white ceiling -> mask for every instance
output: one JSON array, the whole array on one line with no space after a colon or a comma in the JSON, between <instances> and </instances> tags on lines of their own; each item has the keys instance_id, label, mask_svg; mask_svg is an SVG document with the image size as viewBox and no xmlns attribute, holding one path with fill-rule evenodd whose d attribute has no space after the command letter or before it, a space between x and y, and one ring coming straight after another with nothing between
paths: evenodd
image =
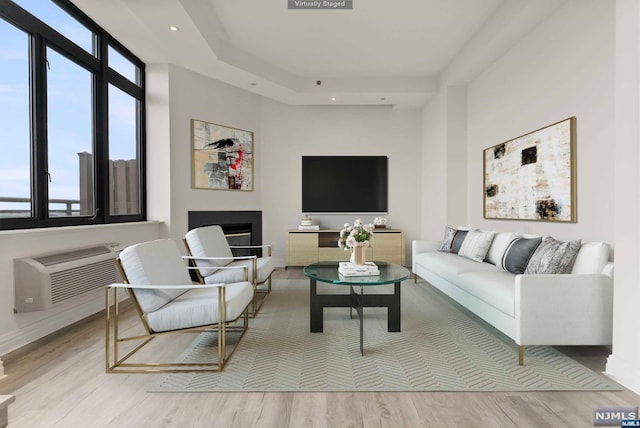
<instances>
[{"instance_id":1,"label":"white ceiling","mask_svg":"<svg viewBox=\"0 0 640 428\"><path fill-rule=\"evenodd\" d=\"M386 104L414 107L424 105L437 90L442 79L454 76L455 84L465 83L509 48L557 7L563 0L353 0L353 10L288 10L286 0L72 0L76 5L147 63L172 63L256 93L290 104ZM169 26L178 26L179 32L170 31Z\"/></svg>"}]
</instances>

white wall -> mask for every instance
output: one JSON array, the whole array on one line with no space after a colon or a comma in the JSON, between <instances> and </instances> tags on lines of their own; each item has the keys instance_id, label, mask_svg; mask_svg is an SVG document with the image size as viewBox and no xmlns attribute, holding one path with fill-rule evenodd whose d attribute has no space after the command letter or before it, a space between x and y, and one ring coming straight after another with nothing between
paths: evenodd
<instances>
[{"instance_id":1,"label":"white wall","mask_svg":"<svg viewBox=\"0 0 640 428\"><path fill-rule=\"evenodd\" d=\"M467 167L468 151L468 103L467 86L448 86L446 90L447 98L447 189L448 195L446 207L447 211L447 223L451 225L466 224L466 214L468 210L466 194L468 190L468 184L469 172Z\"/></svg>"},{"instance_id":2,"label":"white wall","mask_svg":"<svg viewBox=\"0 0 640 428\"><path fill-rule=\"evenodd\" d=\"M115 242L125 245L161 238L161 222L148 222L107 225L22 230L14 231L0 231L0 306L0 355L4 354L104 309L104 290L97 290L49 310L26 313L14 314L14 286L13 259L84 246Z\"/></svg>"},{"instance_id":3,"label":"white wall","mask_svg":"<svg viewBox=\"0 0 640 428\"><path fill-rule=\"evenodd\" d=\"M467 224L468 210L467 204L468 156L468 112L467 87L463 85L442 86L433 101L423 109L422 164L423 189L422 194L422 239L438 239L442 236L445 225L457 226Z\"/></svg>"},{"instance_id":4,"label":"white wall","mask_svg":"<svg viewBox=\"0 0 640 428\"><path fill-rule=\"evenodd\" d=\"M616 256L616 268L614 290L613 351L607 362L606 372L628 387L640 394L640 342L637 335L640 330L640 319L637 315L640 302L640 170L640 151L639 147L640 135L640 4L635 0L618 0L616 12L617 23L616 34L616 102L615 181L614 195L615 199L614 213Z\"/></svg>"},{"instance_id":5,"label":"white wall","mask_svg":"<svg viewBox=\"0 0 640 428\"><path fill-rule=\"evenodd\" d=\"M170 205L169 236L180 241L188 229L188 211L207 211L230 210L249 211L261 209L261 194L265 186L261 179L261 160L264 152L262 134L260 130L260 97L248 92L170 64L169 71L170 116L170 189ZM191 189L191 118L254 132L254 192L196 189ZM151 179L149 188L157 190L155 181ZM158 173L166 174L165 170ZM167 188L160 191L167 192Z\"/></svg>"},{"instance_id":6,"label":"white wall","mask_svg":"<svg viewBox=\"0 0 640 428\"><path fill-rule=\"evenodd\" d=\"M461 166L447 146L446 167L441 166L443 145L451 143L447 133L456 128L451 126L465 112L453 113L449 105L463 95L452 96L451 81L424 111L423 151L441 153L432 159L424 155L423 173L434 179L429 169L444 171L447 178L424 185L423 210L429 213L429 201L440 194L440 186L446 187L447 206L466 210L464 223L487 230L514 230L543 235L550 234L560 239L578 238L603 241L613 244L614 232L612 217L614 200L613 193L614 152L615 26L614 3L595 0L569 0L467 85L468 111L466 189L467 204L452 204L450 199L458 197L460 185L451 181ZM483 177L482 150L572 116L577 116L577 224L564 223L488 220L483 219ZM440 238L444 224L423 226L424 232L437 233L424 238ZM460 219L452 219L453 208L449 208L446 221L454 226ZM445 75L442 81L449 81Z\"/></svg>"},{"instance_id":7,"label":"white wall","mask_svg":"<svg viewBox=\"0 0 640 428\"><path fill-rule=\"evenodd\" d=\"M264 148L261 161L263 186L262 201L264 228L264 241L274 244L274 256L278 265L285 265L286 231L297 228L303 215L301 211L301 155L383 155L389 157L389 212L387 216L390 227L401 229L405 232L407 263L410 264L410 241L420 237L421 139L421 115L419 110L405 110L392 108L388 106L294 106L263 99L261 111L261 129ZM313 220L324 228L340 228L346 222L353 222L355 215L312 215ZM365 222L372 222L374 215L362 216Z\"/></svg>"},{"instance_id":8,"label":"white wall","mask_svg":"<svg viewBox=\"0 0 640 428\"><path fill-rule=\"evenodd\" d=\"M147 208L148 218L163 222L163 232L166 237L171 218L171 191L171 174L166 173L171 169L170 144L171 144L170 123L169 64L153 64L146 67L146 111L147 117L146 150Z\"/></svg>"},{"instance_id":9,"label":"white wall","mask_svg":"<svg viewBox=\"0 0 640 428\"><path fill-rule=\"evenodd\" d=\"M615 82L615 3L596 0L573 0L563 5L555 13L497 61L469 85L469 148L468 157L469 185L469 224L483 229L524 231L536 234L550 234L558 238L579 238L613 243L614 170L615 112L614 98ZM483 220L483 179L482 150L571 116L577 116L577 224L489 220Z\"/></svg>"},{"instance_id":10,"label":"white wall","mask_svg":"<svg viewBox=\"0 0 640 428\"><path fill-rule=\"evenodd\" d=\"M422 139L421 180L422 184L421 199L421 239L437 239L443 235L444 226L449 223L447 216L447 209L449 198L447 183L447 173L449 169L447 162L447 96L446 91L440 91L423 110L422 121ZM464 216L468 215L465 210Z\"/></svg>"}]
</instances>

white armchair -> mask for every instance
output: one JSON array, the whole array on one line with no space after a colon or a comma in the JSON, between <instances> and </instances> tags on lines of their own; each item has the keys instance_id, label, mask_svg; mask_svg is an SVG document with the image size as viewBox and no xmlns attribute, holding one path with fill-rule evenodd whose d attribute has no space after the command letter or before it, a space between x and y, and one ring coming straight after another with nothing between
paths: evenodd
<instances>
[{"instance_id":1,"label":"white armchair","mask_svg":"<svg viewBox=\"0 0 640 428\"><path fill-rule=\"evenodd\" d=\"M201 282L207 284L221 282L233 282L242 280L242 273L235 269L224 269L229 267L247 266L249 274L248 279L253 285L257 293L268 294L271 290L271 277L275 267L271 252L271 245L251 246L230 246L221 227L215 225L192 229L185 236L184 240L189 256ZM234 256L232 252L233 248L241 248L248 249L263 248L268 254L261 257L253 256ZM254 297L253 314L257 313L256 300ZM259 287L266 284L266 289L260 289Z\"/></svg>"},{"instance_id":2,"label":"white armchair","mask_svg":"<svg viewBox=\"0 0 640 428\"><path fill-rule=\"evenodd\" d=\"M253 300L254 292L252 284L247 281L240 281L231 283L193 284L183 259L175 243L170 238L133 245L124 249L116 261L126 283L109 285L106 290L106 372L146 373L151 372L210 372L221 371L239 342L240 337L228 355L226 347L226 335L228 331L236 331L242 337L248 327L248 308ZM157 336L177 332L217 332L218 361L198 363L130 363L129 358ZM129 295L140 318L145 334L125 337L119 337L119 290L126 290ZM119 345L123 342L137 340L144 341L123 357L119 357ZM111 349L111 333L113 323L113 348ZM239 271L248 271L242 266ZM242 316L243 322L237 325Z\"/></svg>"}]
</instances>

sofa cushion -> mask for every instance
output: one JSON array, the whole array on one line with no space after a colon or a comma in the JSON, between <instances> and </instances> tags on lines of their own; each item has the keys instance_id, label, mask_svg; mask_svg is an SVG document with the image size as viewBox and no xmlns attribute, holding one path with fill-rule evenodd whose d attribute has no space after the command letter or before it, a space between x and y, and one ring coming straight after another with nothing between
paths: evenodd
<instances>
[{"instance_id":1,"label":"sofa cushion","mask_svg":"<svg viewBox=\"0 0 640 428\"><path fill-rule=\"evenodd\" d=\"M515 274L523 274L525 271L531 257L542 240L542 238L534 238L530 239L518 238L511 242L504 255L501 265L503 269Z\"/></svg>"},{"instance_id":2,"label":"sofa cushion","mask_svg":"<svg viewBox=\"0 0 640 428\"><path fill-rule=\"evenodd\" d=\"M469 230L458 253L460 256L465 257L478 262L483 262L495 234L495 232L489 231Z\"/></svg>"},{"instance_id":3,"label":"sofa cushion","mask_svg":"<svg viewBox=\"0 0 640 428\"><path fill-rule=\"evenodd\" d=\"M598 274L602 272L609 259L609 255L610 249L608 244L601 242L590 242L582 244L573 266L571 273L576 274Z\"/></svg>"},{"instance_id":4,"label":"sofa cushion","mask_svg":"<svg viewBox=\"0 0 640 428\"><path fill-rule=\"evenodd\" d=\"M459 287L475 297L479 299L508 315L514 317L515 315L515 277L512 273L502 270L496 269L492 271L472 272L460 274L456 283ZM486 265L492 266L486 262Z\"/></svg>"},{"instance_id":5,"label":"sofa cushion","mask_svg":"<svg viewBox=\"0 0 640 428\"><path fill-rule=\"evenodd\" d=\"M457 254L458 254L459 251L464 241L466 236L467 236L468 230L462 230L458 229L453 240L451 248L451 252Z\"/></svg>"},{"instance_id":6,"label":"sofa cushion","mask_svg":"<svg viewBox=\"0 0 640 428\"><path fill-rule=\"evenodd\" d=\"M420 253L415 256L416 265L422 266L446 280L454 284L458 284L458 277L461 273L485 271L497 271L496 266L486 263L479 263L452 253L448 253L432 251L430 252Z\"/></svg>"},{"instance_id":7,"label":"sofa cushion","mask_svg":"<svg viewBox=\"0 0 640 428\"><path fill-rule=\"evenodd\" d=\"M457 229L447 226L445 228L444 238L438 250L438 251L451 252L451 247L455 236L457 231Z\"/></svg>"},{"instance_id":8,"label":"sofa cushion","mask_svg":"<svg viewBox=\"0 0 640 428\"><path fill-rule=\"evenodd\" d=\"M550 236L545 236L531 257L524 274L566 274L570 273L581 245L581 241L577 240L565 242L556 240Z\"/></svg>"}]
</instances>

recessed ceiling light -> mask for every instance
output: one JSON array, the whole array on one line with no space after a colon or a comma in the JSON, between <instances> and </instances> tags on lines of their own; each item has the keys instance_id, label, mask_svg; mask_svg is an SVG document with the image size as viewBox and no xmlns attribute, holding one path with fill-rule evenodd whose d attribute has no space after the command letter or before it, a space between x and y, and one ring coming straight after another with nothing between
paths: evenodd
<instances>
[{"instance_id":1,"label":"recessed ceiling light","mask_svg":"<svg viewBox=\"0 0 640 428\"><path fill-rule=\"evenodd\" d=\"M179 28L176 26L170 26L169 28L170 30L175 32L179 31Z\"/></svg>"},{"instance_id":2,"label":"recessed ceiling light","mask_svg":"<svg viewBox=\"0 0 640 428\"><path fill-rule=\"evenodd\" d=\"M336 97L331 97L331 101L336 101Z\"/></svg>"}]
</instances>

